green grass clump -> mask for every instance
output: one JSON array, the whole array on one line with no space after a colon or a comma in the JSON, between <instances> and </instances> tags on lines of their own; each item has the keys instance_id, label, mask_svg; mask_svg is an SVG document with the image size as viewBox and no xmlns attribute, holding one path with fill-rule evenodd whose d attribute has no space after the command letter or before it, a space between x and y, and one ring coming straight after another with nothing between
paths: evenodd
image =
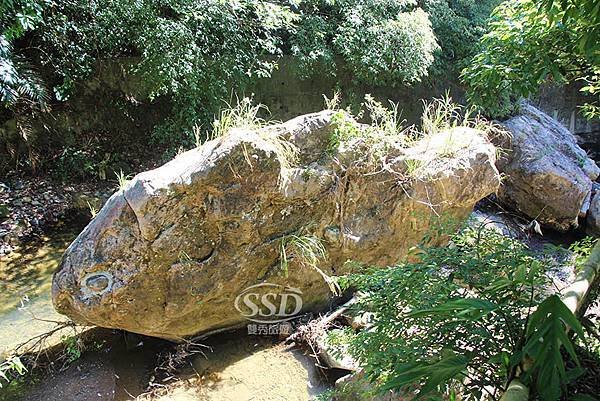
<instances>
[{"instance_id":1,"label":"green grass clump","mask_svg":"<svg viewBox=\"0 0 600 401\"><path fill-rule=\"evenodd\" d=\"M253 104L252 98L244 97L234 105L227 104L227 107L221 110L218 118L213 121L212 126L212 132L209 139L214 139L219 137L223 137L230 133L233 128L255 130L265 127L269 123L265 120L257 116L261 110L268 112L268 108L261 104Z\"/></svg>"},{"instance_id":2,"label":"green grass clump","mask_svg":"<svg viewBox=\"0 0 600 401\"><path fill-rule=\"evenodd\" d=\"M234 130L243 130L254 131L263 140L271 145L280 165L280 186L285 182L286 172L298 164L299 151L295 145L276 132L264 129L277 122L264 120L258 116L261 110L268 113L268 108L261 104L254 105L251 98L245 97L238 101L234 107L230 105L221 111L218 118L212 123L212 130L209 139L225 138ZM194 135L196 139L196 144L200 145L199 136L200 127L195 127L194 131ZM246 158L247 162L252 165L250 158L245 147Z\"/></svg>"},{"instance_id":3,"label":"green grass clump","mask_svg":"<svg viewBox=\"0 0 600 401\"><path fill-rule=\"evenodd\" d=\"M336 295L340 293L340 289L335 278L328 275L320 268L319 264L327 258L327 252L321 239L313 235L308 234L302 235L291 234L283 237L280 241L280 269L286 277L289 272L289 265L291 260L294 259L302 266L311 268L319 273L327 284L332 293Z\"/></svg>"}]
</instances>

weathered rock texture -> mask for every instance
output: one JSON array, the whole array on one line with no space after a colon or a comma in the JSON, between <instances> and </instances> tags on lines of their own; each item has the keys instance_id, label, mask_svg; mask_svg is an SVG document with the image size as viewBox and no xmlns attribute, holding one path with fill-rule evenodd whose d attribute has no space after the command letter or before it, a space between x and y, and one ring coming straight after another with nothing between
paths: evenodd
<instances>
[{"instance_id":1,"label":"weathered rock texture","mask_svg":"<svg viewBox=\"0 0 600 401\"><path fill-rule=\"evenodd\" d=\"M379 391L376 386L366 376L362 370L342 377L335 382L335 387L336 391L333 398L334 401L411 401L416 397L408 391L404 393L400 393L389 390L383 392Z\"/></svg>"},{"instance_id":2,"label":"weathered rock texture","mask_svg":"<svg viewBox=\"0 0 600 401\"><path fill-rule=\"evenodd\" d=\"M593 185L590 199L590 203L586 218L586 232L591 235L600 236L600 183L593 183Z\"/></svg>"},{"instance_id":3,"label":"weathered rock texture","mask_svg":"<svg viewBox=\"0 0 600 401\"><path fill-rule=\"evenodd\" d=\"M499 171L506 175L499 192L500 199L540 223L560 231L565 231L578 226L578 217L587 212L593 182L600 173L599 168L577 144L575 137L557 121L529 104L523 103L520 114L503 123L512 135L508 151L498 162Z\"/></svg>"},{"instance_id":4,"label":"weathered rock texture","mask_svg":"<svg viewBox=\"0 0 600 401\"><path fill-rule=\"evenodd\" d=\"M113 195L99 213L67 250L53 281L53 299L57 310L81 322L173 339L243 323L244 319L234 307L234 299L246 287L265 282L300 288L305 310L325 304L329 296L328 287L316 270L301 263L302 258L291 255L287 277L280 272L280 253L282 240L292 234L311 234L323 240L328 256L319 266L326 274L340 274L350 269L347 259L382 266L395 263L443 221L463 219L470 213L475 202L497 189L500 180L495 165L495 148L478 131L460 128L424 139L408 150L399 146L381 147L386 153L375 152L360 138L331 150L330 142L337 126L332 123L332 110L298 117L283 124L256 131L234 129L228 134L182 154L160 168L139 174L123 189ZM281 150L287 142L295 145L300 153L295 167L287 166ZM375 154L376 163L367 161L366 154ZM407 165L418 166L407 171Z\"/></svg>"}]
</instances>

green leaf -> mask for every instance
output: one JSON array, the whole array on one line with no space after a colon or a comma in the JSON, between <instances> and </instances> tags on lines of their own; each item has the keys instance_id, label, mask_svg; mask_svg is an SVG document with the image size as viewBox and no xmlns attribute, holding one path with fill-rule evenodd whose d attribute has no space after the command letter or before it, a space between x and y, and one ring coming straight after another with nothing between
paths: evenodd
<instances>
[{"instance_id":1,"label":"green leaf","mask_svg":"<svg viewBox=\"0 0 600 401\"><path fill-rule=\"evenodd\" d=\"M558 400L564 387L578 371L567 373L561 352L563 347L579 367L579 362L572 342L566 333L567 326L583 339L583 330L578 320L566 306L557 295L552 295L544 300L531 316L526 332L527 340L522 352L533 360L533 364L523 377L530 384L534 384L542 400L547 401Z\"/></svg>"},{"instance_id":2,"label":"green leaf","mask_svg":"<svg viewBox=\"0 0 600 401\"><path fill-rule=\"evenodd\" d=\"M570 401L598 401L598 399L588 394L576 394L570 398Z\"/></svg>"},{"instance_id":3,"label":"green leaf","mask_svg":"<svg viewBox=\"0 0 600 401\"><path fill-rule=\"evenodd\" d=\"M20 359L20 358L15 356L11 359L11 363L12 363L15 369L21 375L28 370L26 368Z\"/></svg>"},{"instance_id":4,"label":"green leaf","mask_svg":"<svg viewBox=\"0 0 600 401\"><path fill-rule=\"evenodd\" d=\"M452 351L446 351L440 360L432 363L423 362L403 364L396 368L393 378L385 383L380 389L382 391L393 389L399 389L407 385L424 382L423 386L420 388L418 397L420 398L434 391L449 380L457 376L466 369L470 360L467 356L457 354Z\"/></svg>"},{"instance_id":5,"label":"green leaf","mask_svg":"<svg viewBox=\"0 0 600 401\"><path fill-rule=\"evenodd\" d=\"M408 317L419 317L436 314L440 315L452 313L455 314L452 316L472 320L476 320L494 311L498 307L493 303L486 300L475 298L460 298L456 299L452 299L448 301L431 308L415 310L405 315Z\"/></svg>"},{"instance_id":6,"label":"green leaf","mask_svg":"<svg viewBox=\"0 0 600 401\"><path fill-rule=\"evenodd\" d=\"M419 395L423 396L437 389L441 385L445 383L450 379L454 378L464 371L471 360L464 355L460 355L452 353L447 355L437 363L429 366L430 371L430 375L426 381L424 386L419 390Z\"/></svg>"}]
</instances>

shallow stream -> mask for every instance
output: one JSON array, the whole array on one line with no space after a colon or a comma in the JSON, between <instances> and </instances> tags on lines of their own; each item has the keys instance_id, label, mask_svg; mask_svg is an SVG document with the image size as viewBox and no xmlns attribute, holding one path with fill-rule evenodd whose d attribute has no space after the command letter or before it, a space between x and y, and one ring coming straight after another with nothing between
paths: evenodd
<instances>
[{"instance_id":1,"label":"shallow stream","mask_svg":"<svg viewBox=\"0 0 600 401\"><path fill-rule=\"evenodd\" d=\"M59 264L62 254L76 235L75 230L68 230L42 239L17 250L6 256L0 256L0 353L6 353L27 339L41 334L56 325L52 321L65 321L65 317L54 311L51 299L51 288L52 274Z\"/></svg>"},{"instance_id":2,"label":"shallow stream","mask_svg":"<svg viewBox=\"0 0 600 401\"><path fill-rule=\"evenodd\" d=\"M49 375L31 374L20 383L0 389L0 401L63 401L110 400L121 401L135 399L152 388L156 392L142 399L185 401L197 400L216 401L274 400L307 401L330 386L319 372L314 360L299 349L289 349L275 337L248 335L246 331L218 334L204 341L206 348L188 360L177 376L149 386L156 381L154 369L161 351L173 347L168 342L113 330L93 329L92 334L98 347L84 353L64 369ZM54 311L50 293L52 274L58 266L63 252L79 231L75 228L53 234L0 259L0 352L6 353L25 341L48 331L65 318ZM64 341L60 333L50 340L50 345Z\"/></svg>"}]
</instances>

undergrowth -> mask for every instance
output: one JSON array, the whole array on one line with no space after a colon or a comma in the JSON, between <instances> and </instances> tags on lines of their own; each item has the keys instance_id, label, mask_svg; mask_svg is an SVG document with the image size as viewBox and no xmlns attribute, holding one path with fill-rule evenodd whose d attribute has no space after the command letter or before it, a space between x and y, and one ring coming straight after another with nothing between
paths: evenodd
<instances>
[{"instance_id":1,"label":"undergrowth","mask_svg":"<svg viewBox=\"0 0 600 401\"><path fill-rule=\"evenodd\" d=\"M423 101L423 111L421 119L421 130L426 135L430 135L455 128L460 127L467 127L480 130L486 133L497 127L494 123L482 117L472 108L466 107L454 102L448 92L443 97L434 99L430 101Z\"/></svg>"},{"instance_id":2,"label":"undergrowth","mask_svg":"<svg viewBox=\"0 0 600 401\"><path fill-rule=\"evenodd\" d=\"M10 384L12 380L16 377L24 375L28 371L24 365L21 360L18 356L12 356L0 363L0 389L6 384Z\"/></svg>"},{"instance_id":3,"label":"undergrowth","mask_svg":"<svg viewBox=\"0 0 600 401\"><path fill-rule=\"evenodd\" d=\"M0 386L7 395L9 399L20 392L24 386L28 386L52 372L62 371L79 358L88 350L99 350L103 348L104 342L84 337L75 323L71 321L56 321L54 327L43 333L28 339L14 348L9 355L0 355ZM56 347L51 346L53 342L52 338L60 334L60 344Z\"/></svg>"},{"instance_id":4,"label":"undergrowth","mask_svg":"<svg viewBox=\"0 0 600 401\"><path fill-rule=\"evenodd\" d=\"M419 399L456 399L460 393L463 400L497 400L522 367L523 360L535 361L520 378L541 400L557 400L569 381L581 374L581 368L567 369L563 360L563 351L577 362L570 336L565 335L565 327L571 328L571 336L583 338L582 326L556 295L548 295L549 279L545 272L545 265L521 243L488 229L464 228L446 247L415 247L413 254L417 262L408 262L386 269L367 269L362 273L339 278L342 288L352 288L364 294L357 304L357 310L374 312L375 319L367 330L348 333L349 352L359 361L369 379L382 391L390 390L415 393Z\"/></svg>"},{"instance_id":5,"label":"undergrowth","mask_svg":"<svg viewBox=\"0 0 600 401\"><path fill-rule=\"evenodd\" d=\"M390 101L389 107L374 99L371 95L367 94L359 112L354 114L348 109L338 109L342 101L337 91L331 99L325 97L325 108L336 111L332 119L334 127L327 149L328 153L333 155L339 150L341 145L358 145L365 149L365 157L370 165L377 165L392 147L405 148L415 145L418 141L427 140L444 141L435 144L439 157L453 157L458 150L467 146L472 137L456 128L464 127L476 130L489 139L508 135L499 126L485 119L471 109L454 102L448 93L444 97L423 102L423 111L420 127L406 126L406 121L402 119L398 105ZM416 177L425 163L423 160L410 159L405 161L407 175ZM370 124L358 123L365 118Z\"/></svg>"},{"instance_id":6,"label":"undergrowth","mask_svg":"<svg viewBox=\"0 0 600 401\"><path fill-rule=\"evenodd\" d=\"M332 123L335 127L329 140L328 152L333 155L341 145L347 144L357 139L361 140L363 145L368 148L371 153L379 153L379 157L393 144L405 142L409 135L410 130L404 127L404 120L401 119L397 104L390 101L390 108L385 107L382 103L375 100L371 95L367 94L361 110L355 115L349 110L337 110L332 119ZM339 94L335 93L332 100L325 98L325 104L328 109L335 110L339 102ZM370 124L362 124L358 122L364 114L368 115Z\"/></svg>"}]
</instances>

